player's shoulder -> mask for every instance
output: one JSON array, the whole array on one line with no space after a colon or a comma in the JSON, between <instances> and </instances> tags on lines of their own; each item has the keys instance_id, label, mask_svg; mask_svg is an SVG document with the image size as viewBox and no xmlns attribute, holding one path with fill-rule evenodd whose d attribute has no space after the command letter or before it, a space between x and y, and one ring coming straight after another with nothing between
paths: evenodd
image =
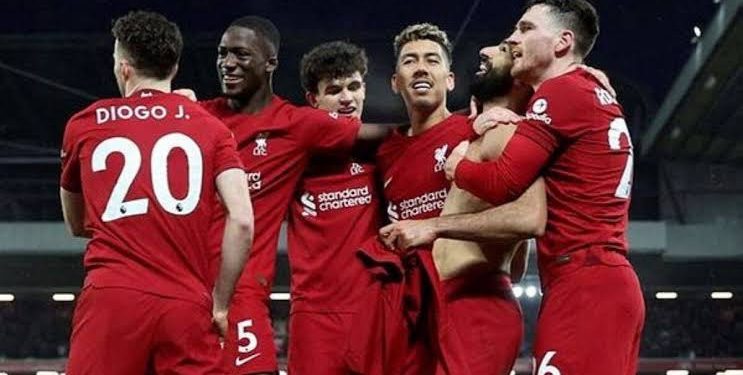
<instances>
[{"instance_id":1,"label":"player's shoulder","mask_svg":"<svg viewBox=\"0 0 743 375\"><path fill-rule=\"evenodd\" d=\"M448 122L460 125L463 124L470 124L471 120L466 116L462 114L458 113L454 113L446 119Z\"/></svg>"},{"instance_id":2,"label":"player's shoulder","mask_svg":"<svg viewBox=\"0 0 743 375\"><path fill-rule=\"evenodd\" d=\"M210 99L202 100L198 101L198 105L208 112L216 116L225 112L229 109L226 98L220 97Z\"/></svg>"},{"instance_id":3,"label":"player's shoulder","mask_svg":"<svg viewBox=\"0 0 743 375\"><path fill-rule=\"evenodd\" d=\"M376 159L379 161L383 161L389 158L391 154L396 153L402 146L406 138L405 134L409 128L409 125L403 125L393 128L382 141L376 152Z\"/></svg>"},{"instance_id":4,"label":"player's shoulder","mask_svg":"<svg viewBox=\"0 0 743 375\"><path fill-rule=\"evenodd\" d=\"M472 124L473 120L464 115L455 113L448 117L445 122L449 127L455 129L460 132L466 132L468 135L472 128Z\"/></svg>"},{"instance_id":5,"label":"player's shoulder","mask_svg":"<svg viewBox=\"0 0 743 375\"><path fill-rule=\"evenodd\" d=\"M317 119L321 120L328 119L328 120L332 119L336 120L340 118L339 114L336 112L331 112L306 105L297 105L284 100L276 106L276 112L284 115L293 122L303 122L309 119Z\"/></svg>"},{"instance_id":6,"label":"player's shoulder","mask_svg":"<svg viewBox=\"0 0 743 375\"><path fill-rule=\"evenodd\" d=\"M585 70L579 68L564 74L550 79L546 81L538 88L533 97L535 101L540 98L559 103L564 106L577 106L584 107L587 105L594 105L598 106L605 105L616 104L616 99L606 90L602 86L596 78Z\"/></svg>"},{"instance_id":7,"label":"player's shoulder","mask_svg":"<svg viewBox=\"0 0 743 375\"><path fill-rule=\"evenodd\" d=\"M95 124L97 111L104 110L108 108L114 107L122 103L122 98L103 98L95 101L83 109L77 112L71 116L67 123L67 128L78 127Z\"/></svg>"},{"instance_id":8,"label":"player's shoulder","mask_svg":"<svg viewBox=\"0 0 743 375\"><path fill-rule=\"evenodd\" d=\"M216 118L214 113L211 112L207 106L203 105L203 102L197 102L178 94L174 94L170 93L163 96L163 100L167 101L169 104L174 105L182 106L188 112L191 117L195 116L212 118Z\"/></svg>"},{"instance_id":9,"label":"player's shoulder","mask_svg":"<svg viewBox=\"0 0 743 375\"><path fill-rule=\"evenodd\" d=\"M434 126L422 133L418 135L419 142L428 143L438 143L442 141L449 142L459 142L473 137L474 133L471 120L466 116L459 114L452 114Z\"/></svg>"}]
</instances>

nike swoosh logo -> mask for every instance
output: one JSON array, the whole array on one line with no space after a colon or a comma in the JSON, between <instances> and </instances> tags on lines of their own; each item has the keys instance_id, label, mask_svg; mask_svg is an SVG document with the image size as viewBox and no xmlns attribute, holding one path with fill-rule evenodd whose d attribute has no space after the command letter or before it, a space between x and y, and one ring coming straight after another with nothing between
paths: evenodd
<instances>
[{"instance_id":1,"label":"nike swoosh logo","mask_svg":"<svg viewBox=\"0 0 743 375\"><path fill-rule=\"evenodd\" d=\"M235 366L239 367L256 358L261 355L261 353L257 353L250 356L243 358L237 357L235 360Z\"/></svg>"},{"instance_id":2,"label":"nike swoosh logo","mask_svg":"<svg viewBox=\"0 0 743 375\"><path fill-rule=\"evenodd\" d=\"M385 181L383 187L384 188L386 188L391 182L393 178L391 177Z\"/></svg>"}]
</instances>

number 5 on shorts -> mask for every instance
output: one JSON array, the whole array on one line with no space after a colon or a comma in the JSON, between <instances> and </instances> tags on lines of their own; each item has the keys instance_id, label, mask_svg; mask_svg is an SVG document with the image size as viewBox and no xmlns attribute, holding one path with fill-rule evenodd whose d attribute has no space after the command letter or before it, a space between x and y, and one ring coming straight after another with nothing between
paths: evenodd
<instances>
[{"instance_id":1,"label":"number 5 on shorts","mask_svg":"<svg viewBox=\"0 0 743 375\"><path fill-rule=\"evenodd\" d=\"M249 353L256 349L258 345L258 340L256 335L248 330L253 326L253 322L250 318L237 323L238 341L238 353ZM240 343L243 339L247 340L247 345L240 345Z\"/></svg>"},{"instance_id":2,"label":"number 5 on shorts","mask_svg":"<svg viewBox=\"0 0 743 375\"><path fill-rule=\"evenodd\" d=\"M535 370L534 375L561 375L560 370L556 367L549 364L549 363L556 353L555 351L549 351L545 353L545 354L537 370L536 367L536 358L534 358L534 366Z\"/></svg>"}]
</instances>

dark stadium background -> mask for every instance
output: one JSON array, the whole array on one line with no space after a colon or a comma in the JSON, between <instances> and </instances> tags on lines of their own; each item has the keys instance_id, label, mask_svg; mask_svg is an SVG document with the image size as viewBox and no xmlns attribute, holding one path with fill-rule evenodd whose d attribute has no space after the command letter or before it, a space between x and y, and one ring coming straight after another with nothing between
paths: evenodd
<instances>
[{"instance_id":1,"label":"dark stadium background","mask_svg":"<svg viewBox=\"0 0 743 375\"><path fill-rule=\"evenodd\" d=\"M447 31L455 46L453 67L458 85L449 102L452 110L466 105L468 81L476 69L478 48L504 39L520 14L521 1L288 1L284 0L226 1L17 1L0 1L0 374L33 374L63 370L73 301L55 301L51 297L72 299L82 281L81 256L84 243L70 239L62 229L58 198L58 150L65 119L97 98L118 95L112 74L112 40L108 31L112 19L132 9L158 10L181 26L186 45L176 86L195 88L201 98L218 94L215 65L216 45L225 27L238 16L256 14L271 18L283 33L279 69L273 81L276 93L302 104L298 67L300 56L315 44L342 38L365 47L370 58L365 119L392 123L405 117L401 101L388 88L393 66L392 37L409 23L434 22ZM642 350L641 374L735 374L734 369L743 369L743 81L743 0L605 0L595 1L601 17L601 35L588 63L607 72L625 109L635 148L635 174L630 231L632 259L643 283L648 311ZM274 310L278 345L285 354L288 278L286 253L279 254ZM528 326L533 327L539 298L535 267L518 287ZM529 373L530 327L516 373Z\"/></svg>"}]
</instances>

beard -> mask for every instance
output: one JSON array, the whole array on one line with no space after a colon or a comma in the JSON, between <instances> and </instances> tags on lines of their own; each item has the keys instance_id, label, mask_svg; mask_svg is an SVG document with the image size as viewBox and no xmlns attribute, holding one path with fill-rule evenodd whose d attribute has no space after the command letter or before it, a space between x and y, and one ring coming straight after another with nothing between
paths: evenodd
<instances>
[{"instance_id":1,"label":"beard","mask_svg":"<svg viewBox=\"0 0 743 375\"><path fill-rule=\"evenodd\" d=\"M487 62L488 69L486 73L480 76L476 76L475 80L470 85L470 94L476 98L479 103L487 102L498 97L506 96L512 88L514 79L511 75L510 66L506 67L496 67Z\"/></svg>"}]
</instances>

